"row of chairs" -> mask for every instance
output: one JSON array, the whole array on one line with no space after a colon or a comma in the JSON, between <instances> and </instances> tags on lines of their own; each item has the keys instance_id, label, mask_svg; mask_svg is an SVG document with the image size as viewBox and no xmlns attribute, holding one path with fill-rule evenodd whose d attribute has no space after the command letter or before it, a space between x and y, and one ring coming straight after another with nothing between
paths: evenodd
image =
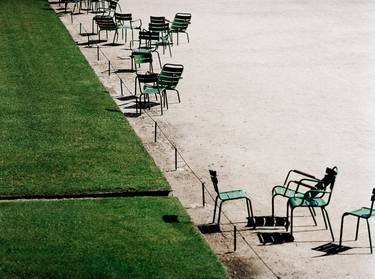
<instances>
[{"instance_id":1,"label":"row of chairs","mask_svg":"<svg viewBox=\"0 0 375 279\"><path fill-rule=\"evenodd\" d=\"M172 58L171 44L173 46L173 39L172 34L177 34L177 45L179 41L178 34L185 33L189 43L189 36L186 31L191 19L191 14L187 13L177 13L172 23L164 17L158 16L151 16L148 26L148 30L142 28L142 21L139 19L134 20L131 13L121 13L117 12L117 1L109 1L107 9L101 11L101 14L95 15L92 20L92 33L94 33L94 24L96 23L99 42L101 39L101 32L105 30L108 41L108 31L114 31L113 44L118 40L119 34L119 30L122 30L122 36L127 43L127 30L131 31L130 49L131 53L130 57L132 67L130 68L136 72L135 82L136 112L142 113L142 97L144 102L150 109L150 96L154 95L156 99L160 98L160 110L163 115L163 107L168 108L168 99L167 92L172 91L177 92L178 101L181 102L179 91L176 88L179 81L182 77L182 73L184 69L183 65L169 63L162 66L160 55L158 49L162 46L164 55L167 47ZM154 74L153 59L153 54L157 55L159 65L161 70L159 74ZM134 38L134 31L139 30L137 39ZM147 72L143 69L146 65Z\"/></svg>"},{"instance_id":2,"label":"row of chairs","mask_svg":"<svg viewBox=\"0 0 375 279\"><path fill-rule=\"evenodd\" d=\"M304 207L308 208L316 226L317 224L315 218L316 214L315 209L321 209L324 222L325 228L330 230L332 241L335 241L330 222L328 213L326 209L330 202L338 170L336 166L332 168L327 168L324 177L320 179L313 175L297 170L290 170L287 175L283 184L273 187L272 192L272 217L275 217L274 213L274 201L276 197L280 197L287 198L287 203L286 224L290 224L290 233L293 237L293 211L299 207ZM215 201L213 218L212 223L216 222L216 209L219 204L219 209L217 221L217 225L220 225L221 210L224 202L234 200L245 199L247 207L249 221L254 218L251 201L244 190L235 190L223 192L219 191L217 173L213 170L209 170L212 182L217 195ZM366 219L367 225L371 255L373 252L371 234L369 220L371 217L375 217L374 203L375 199L375 188L373 188L371 198L371 203L370 207L365 207L352 211L345 212L342 217L341 224L339 246L342 246L342 240L344 224L344 218L349 215L357 218L356 235L354 240L358 240L358 234L360 219ZM292 178L294 174L300 176L299 179Z\"/></svg>"}]
</instances>

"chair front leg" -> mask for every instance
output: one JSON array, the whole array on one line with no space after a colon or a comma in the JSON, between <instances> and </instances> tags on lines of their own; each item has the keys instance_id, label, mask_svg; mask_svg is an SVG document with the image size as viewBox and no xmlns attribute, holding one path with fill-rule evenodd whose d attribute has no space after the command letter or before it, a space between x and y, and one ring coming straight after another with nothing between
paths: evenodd
<instances>
[{"instance_id":1,"label":"chair front leg","mask_svg":"<svg viewBox=\"0 0 375 279\"><path fill-rule=\"evenodd\" d=\"M326 231L328 229L326 220L325 215L323 211L323 209L322 210L321 209L323 218L324 222Z\"/></svg>"},{"instance_id":2,"label":"chair front leg","mask_svg":"<svg viewBox=\"0 0 375 279\"><path fill-rule=\"evenodd\" d=\"M309 210L314 222L315 226L317 226L317 224L314 214L313 208L309 207L308 208Z\"/></svg>"},{"instance_id":3,"label":"chair front leg","mask_svg":"<svg viewBox=\"0 0 375 279\"><path fill-rule=\"evenodd\" d=\"M371 255L373 252L372 243L371 236L370 227L368 219L366 219L368 230L369 240Z\"/></svg>"},{"instance_id":4,"label":"chair front leg","mask_svg":"<svg viewBox=\"0 0 375 279\"><path fill-rule=\"evenodd\" d=\"M344 219L346 215L345 212L342 216L340 230L340 236L339 245L341 248L342 244L342 237L343 233Z\"/></svg>"},{"instance_id":5,"label":"chair front leg","mask_svg":"<svg viewBox=\"0 0 375 279\"><path fill-rule=\"evenodd\" d=\"M220 222L221 216L222 206L224 202L225 201L221 201L219 208L218 217L218 221L217 223L220 227Z\"/></svg>"},{"instance_id":6,"label":"chair front leg","mask_svg":"<svg viewBox=\"0 0 375 279\"><path fill-rule=\"evenodd\" d=\"M323 209L326 215L328 226L329 224L330 234L331 232L332 241L334 242L335 240L331 225L328 213L324 207Z\"/></svg>"},{"instance_id":7,"label":"chair front leg","mask_svg":"<svg viewBox=\"0 0 375 279\"><path fill-rule=\"evenodd\" d=\"M254 217L252 208L251 201L249 198L246 198L246 202L248 215L248 220L251 216L252 220L253 218ZM254 229L256 228L255 223L256 222L252 222L254 223L253 227Z\"/></svg>"},{"instance_id":8,"label":"chair front leg","mask_svg":"<svg viewBox=\"0 0 375 279\"><path fill-rule=\"evenodd\" d=\"M215 222L216 212L217 204L219 196L217 196L215 200L214 211L212 222L213 224Z\"/></svg>"},{"instance_id":9,"label":"chair front leg","mask_svg":"<svg viewBox=\"0 0 375 279\"><path fill-rule=\"evenodd\" d=\"M358 238L359 225L360 221L360 217L357 217L357 222L356 231L355 240L359 239Z\"/></svg>"}]
</instances>

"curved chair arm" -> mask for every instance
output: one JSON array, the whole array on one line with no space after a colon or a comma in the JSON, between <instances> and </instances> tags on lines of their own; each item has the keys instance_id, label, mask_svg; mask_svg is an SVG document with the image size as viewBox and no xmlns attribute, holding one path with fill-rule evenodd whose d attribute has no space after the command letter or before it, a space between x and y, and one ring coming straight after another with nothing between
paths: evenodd
<instances>
[{"instance_id":1,"label":"curved chair arm","mask_svg":"<svg viewBox=\"0 0 375 279\"><path fill-rule=\"evenodd\" d=\"M306 179L302 179L297 182L297 186L295 191L298 192L300 186L302 186L310 189L311 190L315 189L315 186L308 184L304 183L307 182L313 182L317 183L321 181L318 179L310 179L304 178Z\"/></svg>"},{"instance_id":2,"label":"curved chair arm","mask_svg":"<svg viewBox=\"0 0 375 279\"><path fill-rule=\"evenodd\" d=\"M131 21L130 20L130 24L131 28L136 28L139 29L137 28L141 29L142 25L142 20L140 19L136 19ZM137 23L135 22L139 22L139 25L134 27L133 24L133 23Z\"/></svg>"}]
</instances>

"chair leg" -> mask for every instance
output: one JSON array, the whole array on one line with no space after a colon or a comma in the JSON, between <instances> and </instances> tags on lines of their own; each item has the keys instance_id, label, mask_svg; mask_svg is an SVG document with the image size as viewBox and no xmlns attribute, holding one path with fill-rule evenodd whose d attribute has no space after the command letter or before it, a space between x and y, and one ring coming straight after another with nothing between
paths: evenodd
<instances>
[{"instance_id":1,"label":"chair leg","mask_svg":"<svg viewBox=\"0 0 375 279\"><path fill-rule=\"evenodd\" d=\"M322 213L325 226L326 231L328 229L326 220L325 215L323 211L323 210L322 208Z\"/></svg>"},{"instance_id":2,"label":"chair leg","mask_svg":"<svg viewBox=\"0 0 375 279\"><path fill-rule=\"evenodd\" d=\"M356 241L358 238L358 233L359 229L360 217L358 217L357 220L356 232L355 239Z\"/></svg>"},{"instance_id":3,"label":"chair leg","mask_svg":"<svg viewBox=\"0 0 375 279\"><path fill-rule=\"evenodd\" d=\"M314 222L315 226L317 226L317 224L314 214L313 208L309 207L308 208L309 210Z\"/></svg>"},{"instance_id":4,"label":"chair leg","mask_svg":"<svg viewBox=\"0 0 375 279\"><path fill-rule=\"evenodd\" d=\"M173 89L176 91L178 98L179 103L181 103L179 92L177 89Z\"/></svg>"},{"instance_id":5,"label":"chair leg","mask_svg":"<svg viewBox=\"0 0 375 279\"><path fill-rule=\"evenodd\" d=\"M335 241L334 236L331 225L328 213L325 208L323 208L324 212L325 212L326 216L330 231L332 239L332 241Z\"/></svg>"},{"instance_id":6,"label":"chair leg","mask_svg":"<svg viewBox=\"0 0 375 279\"><path fill-rule=\"evenodd\" d=\"M222 206L224 202L223 200L220 204L219 209L218 216L218 220L217 224L220 225L221 214Z\"/></svg>"},{"instance_id":7,"label":"chair leg","mask_svg":"<svg viewBox=\"0 0 375 279\"><path fill-rule=\"evenodd\" d=\"M341 248L342 244L342 237L343 233L344 219L345 215L346 217L345 212L342 216L340 230L340 236L339 245Z\"/></svg>"},{"instance_id":8,"label":"chair leg","mask_svg":"<svg viewBox=\"0 0 375 279\"><path fill-rule=\"evenodd\" d=\"M246 204L247 206L248 218L252 217L250 218L253 218L254 217L253 212L252 206L251 204L251 200L248 198L246 198ZM255 223L256 222L252 222L254 223L253 227L254 229L256 228Z\"/></svg>"},{"instance_id":9,"label":"chair leg","mask_svg":"<svg viewBox=\"0 0 375 279\"><path fill-rule=\"evenodd\" d=\"M216 212L217 205L218 199L220 197L217 196L215 200L214 211L212 222L213 224L215 222Z\"/></svg>"},{"instance_id":10,"label":"chair leg","mask_svg":"<svg viewBox=\"0 0 375 279\"><path fill-rule=\"evenodd\" d=\"M272 217L274 217L274 200L276 196L277 195L272 195L272 201L271 205L272 209L271 208L272 213Z\"/></svg>"},{"instance_id":11,"label":"chair leg","mask_svg":"<svg viewBox=\"0 0 375 279\"><path fill-rule=\"evenodd\" d=\"M189 36L187 32L184 33L186 34L188 43L189 43Z\"/></svg>"},{"instance_id":12,"label":"chair leg","mask_svg":"<svg viewBox=\"0 0 375 279\"><path fill-rule=\"evenodd\" d=\"M372 255L373 252L372 243L371 236L370 227L368 219L366 219L368 229L369 239L370 249Z\"/></svg>"},{"instance_id":13,"label":"chair leg","mask_svg":"<svg viewBox=\"0 0 375 279\"><path fill-rule=\"evenodd\" d=\"M290 223L291 227L291 234L293 237L293 210L295 209L291 208L291 219Z\"/></svg>"}]
</instances>

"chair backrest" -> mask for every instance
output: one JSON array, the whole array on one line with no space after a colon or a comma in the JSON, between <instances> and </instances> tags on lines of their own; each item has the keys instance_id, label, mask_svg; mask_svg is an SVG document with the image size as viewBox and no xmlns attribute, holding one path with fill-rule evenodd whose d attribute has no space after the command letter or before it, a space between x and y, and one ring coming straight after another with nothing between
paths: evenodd
<instances>
[{"instance_id":1,"label":"chair backrest","mask_svg":"<svg viewBox=\"0 0 375 279\"><path fill-rule=\"evenodd\" d=\"M116 30L117 28L117 27L116 23L115 23L113 18L108 16L102 16L104 17L99 17L95 19L96 22L99 27L99 29L104 30Z\"/></svg>"},{"instance_id":2,"label":"chair backrest","mask_svg":"<svg viewBox=\"0 0 375 279\"><path fill-rule=\"evenodd\" d=\"M138 65L144 64L148 63L150 65L149 68L150 71L153 71L152 61L153 63L152 53L150 52L136 52L131 54L135 65L135 69L137 73L138 71Z\"/></svg>"},{"instance_id":3,"label":"chair backrest","mask_svg":"<svg viewBox=\"0 0 375 279\"><path fill-rule=\"evenodd\" d=\"M113 12L115 12L117 8L118 0L117 1L115 0L111 0L110 2L109 0L108 13L111 14Z\"/></svg>"},{"instance_id":4,"label":"chair backrest","mask_svg":"<svg viewBox=\"0 0 375 279\"><path fill-rule=\"evenodd\" d=\"M171 31L184 32L185 32L188 26L191 22L191 17L192 17L190 13L177 13L175 16L170 28Z\"/></svg>"},{"instance_id":5,"label":"chair backrest","mask_svg":"<svg viewBox=\"0 0 375 279\"><path fill-rule=\"evenodd\" d=\"M162 23L166 23L166 18L163 16L150 16L150 23L154 23L158 24Z\"/></svg>"},{"instance_id":6,"label":"chair backrest","mask_svg":"<svg viewBox=\"0 0 375 279\"><path fill-rule=\"evenodd\" d=\"M157 80L157 75L156 73L153 73L149 74L137 74L137 76L139 83L155 83Z\"/></svg>"},{"instance_id":7,"label":"chair backrest","mask_svg":"<svg viewBox=\"0 0 375 279\"><path fill-rule=\"evenodd\" d=\"M159 33L146 30L141 30L143 31L139 31L139 37L138 35L139 43L139 47L146 47L150 48L159 41Z\"/></svg>"},{"instance_id":8,"label":"chair backrest","mask_svg":"<svg viewBox=\"0 0 375 279\"><path fill-rule=\"evenodd\" d=\"M181 78L184 67L183 65L179 64L170 64L168 63L163 66L161 71L159 75L158 76L158 83L160 87L163 87L167 89L175 89L178 83Z\"/></svg>"},{"instance_id":9,"label":"chair backrest","mask_svg":"<svg viewBox=\"0 0 375 279\"><path fill-rule=\"evenodd\" d=\"M127 21L132 21L132 14L130 13L115 13L115 17L116 21L122 22Z\"/></svg>"},{"instance_id":10,"label":"chair backrest","mask_svg":"<svg viewBox=\"0 0 375 279\"><path fill-rule=\"evenodd\" d=\"M160 35L164 35L168 33L169 31L169 24L165 22L163 23L149 23L149 31L156 32L160 33Z\"/></svg>"},{"instance_id":11,"label":"chair backrest","mask_svg":"<svg viewBox=\"0 0 375 279\"><path fill-rule=\"evenodd\" d=\"M372 192L371 201L370 214L372 214L372 212L374 209L375 195L375 188L373 188Z\"/></svg>"},{"instance_id":12,"label":"chair backrest","mask_svg":"<svg viewBox=\"0 0 375 279\"><path fill-rule=\"evenodd\" d=\"M319 190L326 190L329 185L330 190L332 190L334 186L336 177L338 172L338 168L336 166L332 168L326 168L326 172L324 177L315 185L315 188Z\"/></svg>"},{"instance_id":13,"label":"chair backrest","mask_svg":"<svg viewBox=\"0 0 375 279\"><path fill-rule=\"evenodd\" d=\"M212 182L216 193L219 194L218 181L217 176L217 172L213 170L209 170L210 176L211 176L211 180Z\"/></svg>"},{"instance_id":14,"label":"chair backrest","mask_svg":"<svg viewBox=\"0 0 375 279\"><path fill-rule=\"evenodd\" d=\"M336 177L338 173L338 169L336 166L332 168L326 168L326 173L324 177L315 185L315 189L310 190L305 193L304 196L311 199L318 197L320 198L324 196L328 196L329 197L324 199L326 199L326 205L328 205L330 201L335 183ZM313 191L316 190L325 191L326 193L322 194Z\"/></svg>"}]
</instances>

